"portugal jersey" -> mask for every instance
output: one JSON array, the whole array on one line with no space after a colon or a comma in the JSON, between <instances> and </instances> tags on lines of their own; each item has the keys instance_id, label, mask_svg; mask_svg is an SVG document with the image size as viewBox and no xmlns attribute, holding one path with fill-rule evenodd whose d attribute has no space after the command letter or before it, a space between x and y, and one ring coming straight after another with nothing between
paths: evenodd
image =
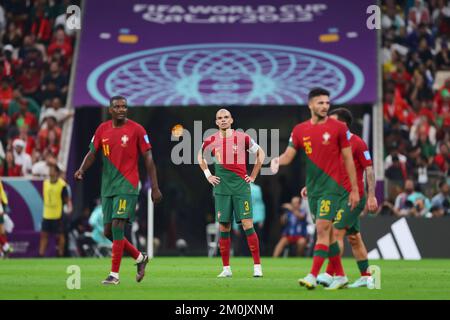
<instances>
[{"instance_id":1,"label":"portugal jersey","mask_svg":"<svg viewBox=\"0 0 450 320\"><path fill-rule=\"evenodd\" d=\"M350 134L350 143L357 176L357 180L360 198L362 198L364 194L364 177L363 177L365 169L369 166L372 166L372 162L370 153L366 144L363 139L358 136L354 134ZM345 165L342 159L342 170L344 170L344 185L345 189L349 192L351 191L351 185L349 177L345 169Z\"/></svg>"},{"instance_id":2,"label":"portugal jersey","mask_svg":"<svg viewBox=\"0 0 450 320\"><path fill-rule=\"evenodd\" d=\"M144 128L134 121L127 119L124 125L120 127L114 128L111 120L102 123L97 129L91 141L90 148L91 152L96 152L101 149L103 161L102 181L101 196L108 197L121 194L132 194L137 195L139 182L138 161L139 154L142 154L152 148L148 136Z\"/></svg>"},{"instance_id":3,"label":"portugal jersey","mask_svg":"<svg viewBox=\"0 0 450 320\"><path fill-rule=\"evenodd\" d=\"M221 136L220 131L206 139L202 146L202 151L211 153L214 160L215 175L220 178L220 183L214 187L214 194L231 195L250 193L250 185L244 180L247 173L247 168L248 152L254 153L258 150L258 146L249 135L233 130L232 136L225 138Z\"/></svg>"},{"instance_id":4,"label":"portugal jersey","mask_svg":"<svg viewBox=\"0 0 450 320\"><path fill-rule=\"evenodd\" d=\"M341 149L349 147L349 131L344 123L328 117L324 123L316 124L312 124L310 119L297 125L293 130L290 137L289 146L294 147L297 151L300 150L306 155L306 185L308 192L308 197L320 197L326 195L336 195L340 196L344 190L343 183L343 177L344 173L341 163Z\"/></svg>"}]
</instances>

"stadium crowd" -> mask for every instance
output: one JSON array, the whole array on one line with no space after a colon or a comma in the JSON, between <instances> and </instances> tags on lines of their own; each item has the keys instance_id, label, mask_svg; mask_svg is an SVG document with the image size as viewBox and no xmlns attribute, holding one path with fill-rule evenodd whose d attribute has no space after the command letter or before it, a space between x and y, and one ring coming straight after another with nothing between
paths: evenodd
<instances>
[{"instance_id":1,"label":"stadium crowd","mask_svg":"<svg viewBox=\"0 0 450 320\"><path fill-rule=\"evenodd\" d=\"M49 164L56 163L59 152L63 123L74 114L65 107L67 98L70 69L74 50L74 33L65 27L66 7L73 1L59 0L35 0L31 1L13 0L1 0L0 5L0 37L1 41L0 56L0 176L30 176L49 177Z\"/></svg>"},{"instance_id":2,"label":"stadium crowd","mask_svg":"<svg viewBox=\"0 0 450 320\"><path fill-rule=\"evenodd\" d=\"M384 0L382 10L382 53L383 75L383 101L385 156L386 200L381 207L381 212L398 216L435 217L450 216L449 172L450 168L450 55L449 51L450 39L450 4L448 0Z\"/></svg>"}]
</instances>

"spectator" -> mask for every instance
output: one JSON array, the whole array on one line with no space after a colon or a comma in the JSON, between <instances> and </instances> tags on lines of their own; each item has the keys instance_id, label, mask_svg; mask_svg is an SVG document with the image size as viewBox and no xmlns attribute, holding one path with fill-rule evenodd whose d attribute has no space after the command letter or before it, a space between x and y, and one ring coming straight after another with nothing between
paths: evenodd
<instances>
[{"instance_id":1,"label":"spectator","mask_svg":"<svg viewBox=\"0 0 450 320\"><path fill-rule=\"evenodd\" d=\"M35 177L48 178L49 176L50 170L50 166L58 164L57 163L57 161L53 154L47 149L42 153L36 150L35 149L34 156L36 160L32 167L32 175Z\"/></svg>"},{"instance_id":2,"label":"spectator","mask_svg":"<svg viewBox=\"0 0 450 320\"><path fill-rule=\"evenodd\" d=\"M23 125L26 124L31 131L36 132L36 131L38 127L38 122L36 117L33 113L29 111L28 106L29 103L27 99L23 98L20 98L19 103L19 111L13 114L12 119L12 123L19 128Z\"/></svg>"},{"instance_id":3,"label":"spectator","mask_svg":"<svg viewBox=\"0 0 450 320\"><path fill-rule=\"evenodd\" d=\"M408 196L407 200L411 202L412 203L412 207L409 214L414 217L423 217L427 216L431 208L431 203L429 199L422 193L419 187L416 187L414 192Z\"/></svg>"},{"instance_id":4,"label":"spectator","mask_svg":"<svg viewBox=\"0 0 450 320\"><path fill-rule=\"evenodd\" d=\"M36 42L34 34L30 34L25 36L23 42L23 46L20 47L19 52L19 58L25 61L33 60L38 63L42 63L42 62L47 60L47 56L45 46Z\"/></svg>"},{"instance_id":5,"label":"spectator","mask_svg":"<svg viewBox=\"0 0 450 320\"><path fill-rule=\"evenodd\" d=\"M4 77L1 79L0 92L0 108L5 111L7 112L8 110L9 105L13 98L13 89L11 84L12 80L12 79L8 77Z\"/></svg>"},{"instance_id":6,"label":"spectator","mask_svg":"<svg viewBox=\"0 0 450 320\"><path fill-rule=\"evenodd\" d=\"M53 40L49 46L47 51L48 55L52 56L56 51L60 51L63 57L67 60L71 59L73 49L69 38L66 36L62 27L58 27L58 28L55 33L54 39Z\"/></svg>"},{"instance_id":7,"label":"spectator","mask_svg":"<svg viewBox=\"0 0 450 320\"><path fill-rule=\"evenodd\" d=\"M6 44L10 44L14 47L20 47L22 46L23 38L23 34L21 29L17 27L15 23L10 21L7 32L3 35L2 43Z\"/></svg>"},{"instance_id":8,"label":"spectator","mask_svg":"<svg viewBox=\"0 0 450 320\"><path fill-rule=\"evenodd\" d=\"M438 32L442 33L443 34L449 34L450 32L449 24L450 12L450 3L446 0L437 0L437 4L432 12L432 20Z\"/></svg>"},{"instance_id":9,"label":"spectator","mask_svg":"<svg viewBox=\"0 0 450 320\"><path fill-rule=\"evenodd\" d=\"M50 39L51 39L52 29L51 23L48 16L48 13L45 12L42 5L36 5L34 13L32 19L33 20L31 28L31 33L35 35L38 41L44 43L49 43Z\"/></svg>"},{"instance_id":10,"label":"spectator","mask_svg":"<svg viewBox=\"0 0 450 320\"><path fill-rule=\"evenodd\" d=\"M401 164L406 166L407 159L405 155L399 153L398 148L395 146L397 145L393 145L390 150L390 152L388 156L386 157L384 167L385 165L385 169L387 169L392 165L394 161L394 157L398 157L397 158L400 163Z\"/></svg>"},{"instance_id":11,"label":"spectator","mask_svg":"<svg viewBox=\"0 0 450 320\"><path fill-rule=\"evenodd\" d=\"M417 144L420 148L421 150L421 154L426 160L427 158L427 163L431 165L433 162L435 154L435 146L432 145L430 141L426 132L427 131L421 131L419 134L419 140Z\"/></svg>"},{"instance_id":12,"label":"spectator","mask_svg":"<svg viewBox=\"0 0 450 320\"><path fill-rule=\"evenodd\" d=\"M49 68L49 72L44 78L42 82L43 83L42 87L42 91L45 91L48 84L51 81L55 84L56 88L56 90L60 92L64 97L67 93L68 87L68 80L66 76L62 74L62 72L58 62L56 61L52 61Z\"/></svg>"},{"instance_id":13,"label":"spectator","mask_svg":"<svg viewBox=\"0 0 450 320\"><path fill-rule=\"evenodd\" d=\"M5 155L5 165L2 169L2 176L16 177L22 175L22 170L21 166L17 165L15 162L13 151L7 151Z\"/></svg>"},{"instance_id":14,"label":"spectator","mask_svg":"<svg viewBox=\"0 0 450 320\"><path fill-rule=\"evenodd\" d=\"M281 223L283 226L282 235L273 252L273 257L279 257L282 253L286 246L295 244L297 248L297 255L303 256L307 243L307 212L301 208L302 201L301 197L296 196L292 198L291 203L284 203L282 206L284 212L281 218Z\"/></svg>"},{"instance_id":15,"label":"spectator","mask_svg":"<svg viewBox=\"0 0 450 320\"><path fill-rule=\"evenodd\" d=\"M64 33L71 37L75 35L75 30L73 29L68 28L66 21L69 16L65 11L61 13L61 14L57 16L54 23L54 27L55 29L58 27L64 27ZM64 9L68 7L71 3L71 1L69 0L64 0L64 6L63 4Z\"/></svg>"},{"instance_id":16,"label":"spectator","mask_svg":"<svg viewBox=\"0 0 450 320\"><path fill-rule=\"evenodd\" d=\"M429 141L431 145L436 145L436 135L437 131L435 127L429 123L429 120L426 115L422 115L416 119L410 131L410 140L413 145L417 145L420 141L419 137L422 136L422 139Z\"/></svg>"},{"instance_id":17,"label":"spectator","mask_svg":"<svg viewBox=\"0 0 450 320\"><path fill-rule=\"evenodd\" d=\"M405 182L404 187L404 191L397 196L395 200L395 203L393 208L394 212L395 215L399 217L404 216L409 216L410 212L411 209L413 205L409 199L408 198L414 191L414 181L411 179L407 179Z\"/></svg>"},{"instance_id":18,"label":"spectator","mask_svg":"<svg viewBox=\"0 0 450 320\"><path fill-rule=\"evenodd\" d=\"M426 5L423 0L415 0L415 5L409 10L408 17L408 27L412 30L421 24L425 24L426 25L430 23L431 19L429 11Z\"/></svg>"},{"instance_id":19,"label":"spectator","mask_svg":"<svg viewBox=\"0 0 450 320\"><path fill-rule=\"evenodd\" d=\"M16 76L21 66L21 61L15 58L14 57L14 49L12 45L8 44L3 47L3 52L5 59L5 63L7 63L11 71L10 72L11 76Z\"/></svg>"},{"instance_id":20,"label":"spectator","mask_svg":"<svg viewBox=\"0 0 450 320\"><path fill-rule=\"evenodd\" d=\"M38 149L41 151L45 150L48 147L54 148L54 143L58 144L61 138L61 128L57 126L57 120L54 112L47 112L47 114L43 124L40 129L38 135ZM50 134L50 132L54 132L54 134Z\"/></svg>"},{"instance_id":21,"label":"spectator","mask_svg":"<svg viewBox=\"0 0 450 320\"><path fill-rule=\"evenodd\" d=\"M385 6L383 7L382 28L384 29L388 29L393 28L397 30L403 27L406 25L403 13L401 9L397 4L396 6L395 0L387 0Z\"/></svg>"},{"instance_id":22,"label":"spectator","mask_svg":"<svg viewBox=\"0 0 450 320\"><path fill-rule=\"evenodd\" d=\"M3 108L0 108L0 141L3 141L4 143L7 134L10 122L10 118Z\"/></svg>"},{"instance_id":23,"label":"spectator","mask_svg":"<svg viewBox=\"0 0 450 320\"><path fill-rule=\"evenodd\" d=\"M450 155L449 148L448 144L442 142L439 146L439 153L435 156L434 161L434 162L437 166L443 173L447 173L449 171L450 165Z\"/></svg>"},{"instance_id":24,"label":"spectator","mask_svg":"<svg viewBox=\"0 0 450 320\"><path fill-rule=\"evenodd\" d=\"M441 215L450 216L450 191L449 184L445 181L441 181L439 184L439 190L440 192L433 197L431 201L431 206L436 210L441 212L434 213L438 215L441 213Z\"/></svg>"},{"instance_id":25,"label":"spectator","mask_svg":"<svg viewBox=\"0 0 450 320\"><path fill-rule=\"evenodd\" d=\"M20 87L15 87L13 93L13 98L10 103L8 107L8 114L10 117L20 110L20 104L24 102L27 106L28 111L29 111L34 114L36 118L39 118L40 109L38 105L34 99L27 97L23 95Z\"/></svg>"},{"instance_id":26,"label":"spectator","mask_svg":"<svg viewBox=\"0 0 450 320\"><path fill-rule=\"evenodd\" d=\"M22 88L23 93L27 96L31 97L38 101L39 101L40 88L42 80L42 66L37 62L33 60L29 60L24 62L23 67L23 71L22 75L18 79L18 83Z\"/></svg>"},{"instance_id":27,"label":"spectator","mask_svg":"<svg viewBox=\"0 0 450 320\"><path fill-rule=\"evenodd\" d=\"M25 152L25 150L26 142L20 139L15 139L13 142L13 147L14 163L15 165L20 167L21 169L21 174L22 176L26 176L31 175L32 163L31 156Z\"/></svg>"},{"instance_id":28,"label":"spectator","mask_svg":"<svg viewBox=\"0 0 450 320\"><path fill-rule=\"evenodd\" d=\"M441 49L435 58L436 62L436 69L439 70L446 71L450 70L450 58L449 53L448 46L447 42L443 42L445 43L442 43Z\"/></svg>"},{"instance_id":29,"label":"spectator","mask_svg":"<svg viewBox=\"0 0 450 320\"><path fill-rule=\"evenodd\" d=\"M397 183L403 183L407 177L407 174L406 167L405 163L401 163L398 156L394 155L392 158L392 165L389 166L385 171L385 175L388 179L393 181Z\"/></svg>"},{"instance_id":30,"label":"spectator","mask_svg":"<svg viewBox=\"0 0 450 320\"><path fill-rule=\"evenodd\" d=\"M36 142L34 138L34 137L29 134L29 128L27 124L23 124L19 129L19 134L16 138L20 139L26 143L25 152L31 156L36 146Z\"/></svg>"}]
</instances>

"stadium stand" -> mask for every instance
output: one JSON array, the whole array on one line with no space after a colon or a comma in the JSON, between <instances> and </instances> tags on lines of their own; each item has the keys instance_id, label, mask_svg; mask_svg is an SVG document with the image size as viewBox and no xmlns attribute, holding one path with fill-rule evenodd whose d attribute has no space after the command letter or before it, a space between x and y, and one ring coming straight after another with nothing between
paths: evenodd
<instances>
[{"instance_id":1,"label":"stadium stand","mask_svg":"<svg viewBox=\"0 0 450 320\"><path fill-rule=\"evenodd\" d=\"M386 194L387 200L381 208L383 212L399 216L417 216L434 217L444 215L431 203L430 199L441 192L441 187L448 179L450 159L450 58L449 50L450 20L450 3L444 0L430 1L401 1L387 0L383 2L382 31L383 97L384 131L386 156L385 161ZM398 200L406 193L405 201Z\"/></svg>"},{"instance_id":2,"label":"stadium stand","mask_svg":"<svg viewBox=\"0 0 450 320\"><path fill-rule=\"evenodd\" d=\"M64 122L74 114L65 107L67 97L70 67L72 62L75 40L74 34L67 31L65 27L65 9L70 1L50 1L46 0L26 1L5 0L0 2L0 35L2 47L0 54L0 176L48 176L48 163L56 162L60 149L62 127Z\"/></svg>"}]
</instances>

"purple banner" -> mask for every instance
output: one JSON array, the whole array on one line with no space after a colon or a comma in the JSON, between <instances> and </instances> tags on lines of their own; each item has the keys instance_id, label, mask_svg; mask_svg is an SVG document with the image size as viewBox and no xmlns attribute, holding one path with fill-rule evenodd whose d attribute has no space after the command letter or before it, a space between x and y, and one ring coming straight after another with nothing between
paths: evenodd
<instances>
[{"instance_id":1,"label":"purple banner","mask_svg":"<svg viewBox=\"0 0 450 320\"><path fill-rule=\"evenodd\" d=\"M2 178L3 185L7 194L10 211L9 215L14 225L12 233L8 234L8 241L14 250L12 257L34 257L38 256L39 248L39 243L42 218L43 202L42 195L43 181L39 180L31 180L23 178ZM55 242L52 238L49 243L49 250L47 250L48 255L54 255L55 250L54 248Z\"/></svg>"},{"instance_id":2,"label":"purple banner","mask_svg":"<svg viewBox=\"0 0 450 320\"><path fill-rule=\"evenodd\" d=\"M357 103L372 103L376 101L377 58L376 31L367 29L367 8L375 2L371 0L358 0L338 1L334 0L300 1L229 0L220 2L203 0L178 1L122 0L97 0L86 1L81 26L81 38L77 64L74 103L76 107L109 105L109 96L124 95L131 106L232 105L290 105L305 104L308 91L313 87L321 86L330 90L334 104Z\"/></svg>"}]
</instances>

